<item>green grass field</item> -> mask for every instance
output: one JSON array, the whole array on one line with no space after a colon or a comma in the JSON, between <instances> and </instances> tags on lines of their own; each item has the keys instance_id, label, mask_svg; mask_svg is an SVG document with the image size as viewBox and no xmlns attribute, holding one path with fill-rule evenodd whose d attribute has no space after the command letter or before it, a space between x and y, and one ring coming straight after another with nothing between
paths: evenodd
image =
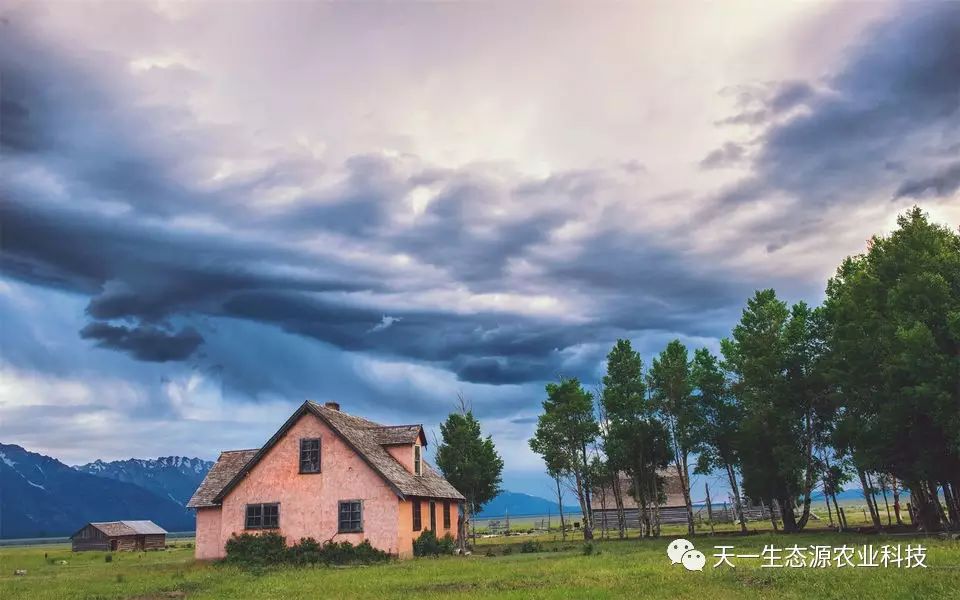
<instances>
[{"instance_id":1,"label":"green grass field","mask_svg":"<svg viewBox=\"0 0 960 600\"><path fill-rule=\"evenodd\" d=\"M671 565L664 551L671 538L595 542L593 554L584 556L582 541L549 541L553 534L543 535L543 552L520 553L520 545L531 537L521 536L482 541L473 556L397 561L381 566L338 568L320 567L247 570L194 561L185 540L176 540L177 547L162 552L114 554L113 562L106 563L102 552L72 553L66 545L0 548L0 596L3 600L92 599L125 599L152 600L173 599L422 598L680 598L707 600L742 598L960 598L960 541L925 537L822 533L791 535L758 534L745 537L723 535L694 537L693 542L708 556L704 572L688 572L680 565ZM736 568L713 568L714 545L733 545L737 554L759 554L765 544L783 546L884 544L922 544L927 547L926 568L760 568L761 559L735 559ZM14 576L14 569L27 569L27 576Z\"/></svg>"}]
</instances>

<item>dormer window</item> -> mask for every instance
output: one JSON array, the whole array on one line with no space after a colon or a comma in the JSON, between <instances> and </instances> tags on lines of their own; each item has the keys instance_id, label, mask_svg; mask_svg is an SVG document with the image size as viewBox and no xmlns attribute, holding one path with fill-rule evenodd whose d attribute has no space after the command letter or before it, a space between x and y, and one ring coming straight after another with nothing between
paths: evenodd
<instances>
[{"instance_id":1,"label":"dormer window","mask_svg":"<svg viewBox=\"0 0 960 600\"><path fill-rule=\"evenodd\" d=\"M305 438L300 440L300 450L299 473L320 473L320 438Z\"/></svg>"},{"instance_id":2,"label":"dormer window","mask_svg":"<svg viewBox=\"0 0 960 600\"><path fill-rule=\"evenodd\" d=\"M414 473L417 475L422 475L421 445L414 445Z\"/></svg>"}]
</instances>

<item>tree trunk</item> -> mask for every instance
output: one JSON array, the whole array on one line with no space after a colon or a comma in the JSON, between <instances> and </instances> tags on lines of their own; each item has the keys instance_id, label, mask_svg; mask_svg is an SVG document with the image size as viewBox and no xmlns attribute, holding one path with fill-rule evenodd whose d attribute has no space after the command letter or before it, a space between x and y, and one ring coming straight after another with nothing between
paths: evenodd
<instances>
[{"instance_id":1,"label":"tree trunk","mask_svg":"<svg viewBox=\"0 0 960 600\"><path fill-rule=\"evenodd\" d=\"M555 479L557 490L558 506L560 518L561 526L562 540L566 542L566 535L565 520L563 508L563 500L561 487L559 475Z\"/></svg>"},{"instance_id":2,"label":"tree trunk","mask_svg":"<svg viewBox=\"0 0 960 600\"><path fill-rule=\"evenodd\" d=\"M945 500L947 507L947 511L951 528L956 529L960 528L960 513L957 506L955 490L950 489L953 487L946 481L942 481L942 487L944 491Z\"/></svg>"},{"instance_id":3,"label":"tree trunk","mask_svg":"<svg viewBox=\"0 0 960 600\"><path fill-rule=\"evenodd\" d=\"M876 491L876 487L874 484L873 479L869 471L865 472L865 473L870 492L871 499L872 505L876 514L876 520L882 524L881 518L879 514L879 508L877 500Z\"/></svg>"},{"instance_id":4,"label":"tree trunk","mask_svg":"<svg viewBox=\"0 0 960 600\"><path fill-rule=\"evenodd\" d=\"M587 498L584 487L584 483L582 475L579 471L575 471L574 474L575 479L576 491L583 515L583 536L585 541L589 541L593 539L593 534L589 512L589 507L587 502Z\"/></svg>"},{"instance_id":5,"label":"tree trunk","mask_svg":"<svg viewBox=\"0 0 960 600\"><path fill-rule=\"evenodd\" d=\"M626 531L625 516L623 502L622 490L620 484L620 474L617 470L612 477L612 490L616 506L618 529L618 535L620 539L624 539L626 536Z\"/></svg>"},{"instance_id":6,"label":"tree trunk","mask_svg":"<svg viewBox=\"0 0 960 600\"><path fill-rule=\"evenodd\" d=\"M727 462L726 466L728 477L734 497L735 503L735 513L740 523L741 532L745 534L748 532L745 520L742 502L739 488L735 472L731 463Z\"/></svg>"},{"instance_id":7,"label":"tree trunk","mask_svg":"<svg viewBox=\"0 0 960 600\"><path fill-rule=\"evenodd\" d=\"M846 529L846 525L844 517L840 510L836 496L836 494L831 494L834 505L835 510L838 518L838 522L839 528L841 532Z\"/></svg>"},{"instance_id":8,"label":"tree trunk","mask_svg":"<svg viewBox=\"0 0 960 600\"><path fill-rule=\"evenodd\" d=\"M930 494L930 499L941 523L943 523L943 527L947 528L948 520L941 503L940 503L937 483L931 479L927 482Z\"/></svg>"},{"instance_id":9,"label":"tree trunk","mask_svg":"<svg viewBox=\"0 0 960 600\"><path fill-rule=\"evenodd\" d=\"M885 508L887 516L888 526L892 526L892 518L889 504L887 494L886 486L884 483L881 487L881 491L885 504Z\"/></svg>"},{"instance_id":10,"label":"tree trunk","mask_svg":"<svg viewBox=\"0 0 960 600\"><path fill-rule=\"evenodd\" d=\"M829 495L824 494L824 498L825 502L828 512L829 525L832 529L834 526L833 516L832 509L830 502Z\"/></svg>"},{"instance_id":11,"label":"tree trunk","mask_svg":"<svg viewBox=\"0 0 960 600\"><path fill-rule=\"evenodd\" d=\"M862 488L863 495L868 505L873 523L877 530L882 530L882 524L880 520L879 515L876 511L871 499L871 494L864 469L857 468L858 473Z\"/></svg>"},{"instance_id":12,"label":"tree trunk","mask_svg":"<svg viewBox=\"0 0 960 600\"><path fill-rule=\"evenodd\" d=\"M692 509L692 504L690 491L688 470L687 463L687 454L678 450L677 459L677 470L680 480L687 514L688 534L695 535L694 517Z\"/></svg>"},{"instance_id":13,"label":"tree trunk","mask_svg":"<svg viewBox=\"0 0 960 600\"><path fill-rule=\"evenodd\" d=\"M900 498L899 483L896 477L892 477L892 491L894 502L894 510L895 516L898 526L902 526L904 524L901 516Z\"/></svg>"},{"instance_id":14,"label":"tree trunk","mask_svg":"<svg viewBox=\"0 0 960 600\"><path fill-rule=\"evenodd\" d=\"M779 528L776 519L775 500L770 501L770 508L769 513L774 532L779 532ZM765 508L761 500L761 512Z\"/></svg>"},{"instance_id":15,"label":"tree trunk","mask_svg":"<svg viewBox=\"0 0 960 600\"><path fill-rule=\"evenodd\" d=\"M660 509L659 511L660 504L658 476L656 470L654 470L651 479L652 497L653 517L653 536L658 538L661 534Z\"/></svg>"},{"instance_id":16,"label":"tree trunk","mask_svg":"<svg viewBox=\"0 0 960 600\"><path fill-rule=\"evenodd\" d=\"M783 525L783 529L785 533L794 533L799 530L792 498L785 498L777 501L779 506Z\"/></svg>"},{"instance_id":17,"label":"tree trunk","mask_svg":"<svg viewBox=\"0 0 960 600\"><path fill-rule=\"evenodd\" d=\"M804 480L804 491L801 517L796 524L796 530L802 530L807 523L810 515L811 495L815 479L814 476L813 451L812 412L809 408L806 415L806 428L807 432L806 447L806 464ZM791 499L791 513L793 512Z\"/></svg>"}]
</instances>

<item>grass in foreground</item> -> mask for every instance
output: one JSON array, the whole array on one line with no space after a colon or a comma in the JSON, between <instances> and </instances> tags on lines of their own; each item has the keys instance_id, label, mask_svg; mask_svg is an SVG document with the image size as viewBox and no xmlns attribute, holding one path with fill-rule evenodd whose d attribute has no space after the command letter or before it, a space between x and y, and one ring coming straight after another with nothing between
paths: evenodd
<instances>
[{"instance_id":1,"label":"grass in foreground","mask_svg":"<svg viewBox=\"0 0 960 600\"><path fill-rule=\"evenodd\" d=\"M66 545L0 549L0 599L120 599L157 600L173 598L203 599L388 598L688 598L692 599L775 598L960 598L960 542L954 540L808 532L799 535L699 536L692 541L708 556L704 573L690 572L669 562L664 551L670 539L595 542L593 555L582 555L583 542L546 542L542 553L520 554L518 548L524 537L510 538L498 545L486 544L474 556L396 561L380 566L343 568L284 568L254 571L193 561L190 547L142 554L116 553L112 563L106 563L102 552L72 554ZM920 543L927 547L926 569L873 568L763 569L759 559L735 559L736 568L712 568L714 545L734 545L736 554L759 553L765 544L853 546ZM14 577L14 569L28 569L27 577ZM68 565L50 564L57 560L68 560ZM484 556L488 549L498 556ZM514 552L503 555L508 545Z\"/></svg>"}]
</instances>

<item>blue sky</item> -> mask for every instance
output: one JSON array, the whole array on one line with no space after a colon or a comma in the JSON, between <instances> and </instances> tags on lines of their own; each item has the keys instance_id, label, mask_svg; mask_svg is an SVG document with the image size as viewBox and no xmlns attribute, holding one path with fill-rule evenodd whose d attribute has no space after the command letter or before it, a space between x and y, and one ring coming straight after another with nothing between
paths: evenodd
<instances>
[{"instance_id":1,"label":"blue sky","mask_svg":"<svg viewBox=\"0 0 960 600\"><path fill-rule=\"evenodd\" d=\"M861 251L870 235L890 230L898 213L915 203L952 227L960 221L960 7L955 3L725 3L689 9L670 3L598 5L565 3L401 4L44 3L6 2L0 23L2 203L0 438L69 462L176 454L214 458L221 449L259 446L303 399L337 400L345 410L390 423L421 422L434 430L462 393L504 454L506 488L549 496L540 461L527 448L546 382L563 374L595 384L616 338L630 338L647 360L671 339L716 349L754 289L772 286L789 301L819 302L826 279L844 256Z\"/></svg>"}]
</instances>

